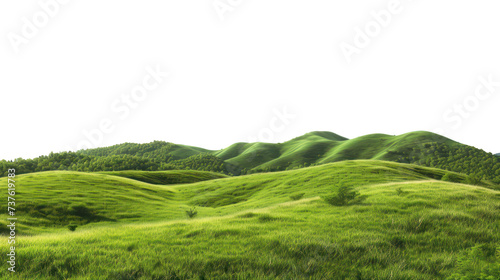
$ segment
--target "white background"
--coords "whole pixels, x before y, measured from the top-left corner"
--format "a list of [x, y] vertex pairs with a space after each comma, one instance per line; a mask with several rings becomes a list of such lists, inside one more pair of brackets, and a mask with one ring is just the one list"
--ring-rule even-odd
[[[59, 8], [29, 41], [17, 46], [12, 43], [13, 33], [21, 37], [25, 18], [32, 22], [35, 14], [44, 11], [38, 1], [0, 1], [0, 80], [1, 108], [0, 159], [34, 158], [43, 154], [76, 148], [85, 139], [84, 130], [94, 131], [103, 119], [113, 120], [113, 133], [105, 133], [96, 146], [106, 146], [126, 142], [142, 143], [159, 140], [219, 150], [235, 142], [255, 139], [282, 142], [311, 131], [326, 130], [350, 138], [372, 133], [400, 134], [418, 130], [439, 131], [449, 138], [495, 153], [500, 152], [498, 125], [500, 113], [500, 87], [489, 97], [478, 102], [465, 118], [451, 112], [461, 123], [446, 121], [443, 115], [472, 97], [481, 77], [492, 76], [495, 81], [500, 81], [499, 1], [420, 1], [400, 0], [400, 13], [392, 14], [390, 21], [348, 62], [340, 46], [343, 42], [354, 46], [358, 28], [362, 30], [374, 20], [372, 13], [386, 10], [390, 1], [275, 0], [271, 1], [242, 0], [220, 17], [211, 0], [199, 1], [147, 0], [135, 1], [113, 0], [71, 0]], [[124, 119], [112, 111], [111, 104], [138, 85], [147, 74], [145, 67], [159, 65], [171, 75]], [[269, 129], [276, 111], [285, 108], [296, 116], [288, 124], [277, 129]]]

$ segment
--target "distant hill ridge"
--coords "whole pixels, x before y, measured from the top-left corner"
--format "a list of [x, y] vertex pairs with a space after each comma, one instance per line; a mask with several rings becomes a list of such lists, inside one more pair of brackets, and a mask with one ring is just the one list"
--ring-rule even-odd
[[326, 131], [314, 131], [282, 143], [235, 143], [226, 148], [214, 151], [202, 148], [159, 141], [143, 144], [125, 143], [108, 147], [52, 154], [29, 160], [20, 159], [13, 162], [0, 161], [0, 176], [5, 176], [8, 168], [16, 167], [18, 174], [51, 170], [68, 170], [92, 172], [100, 171], [140, 170], [153, 171], [181, 169], [218, 172], [232, 175], [285, 170], [346, 160], [368, 159], [410, 163], [439, 168], [467, 174], [471, 174], [500, 183], [500, 157], [476, 148], [462, 144], [437, 134], [424, 131], [411, 132], [396, 136], [381, 134], [370, 134], [351, 139]]

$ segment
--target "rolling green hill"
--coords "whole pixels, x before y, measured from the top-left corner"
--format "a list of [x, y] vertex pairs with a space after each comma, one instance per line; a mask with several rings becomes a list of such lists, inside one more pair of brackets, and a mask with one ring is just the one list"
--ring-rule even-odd
[[18, 174], [52, 170], [67, 170], [93, 172], [100, 171], [144, 170], [149, 171], [172, 170], [193, 170], [210, 171], [233, 175], [249, 174], [259, 172], [280, 171], [346, 160], [365, 159], [382, 160], [416, 164], [429, 167], [434, 167], [476, 176], [500, 184], [500, 158], [482, 150], [456, 142], [452, 140], [430, 132], [418, 131], [395, 136], [380, 134], [371, 134], [352, 139], [348, 139], [330, 132], [311, 132], [283, 143], [236, 143], [224, 149], [216, 151], [158, 141], [146, 144], [137, 144], [127, 143], [109, 147], [72, 152], [51, 154], [30, 160], [19, 159], [13, 162], [0, 161], [0, 176], [7, 174], [7, 168], [15, 168]]
[[239, 143], [214, 153], [225, 161], [239, 167], [243, 168], [242, 173], [249, 173], [285, 170], [346, 160], [365, 159], [383, 160], [415, 164], [430, 167], [434, 167], [476, 176], [500, 184], [500, 158], [476, 148], [459, 143], [434, 133], [420, 131], [394, 136], [382, 134], [372, 134], [348, 140], [337, 135], [323, 132], [313, 132], [280, 144], [258, 143]]
[[413, 148], [424, 143], [438, 142], [454, 147], [462, 145], [444, 137], [428, 132], [414, 132], [396, 136], [391, 136], [383, 134], [372, 134], [349, 140], [331, 133], [323, 132], [312, 132], [296, 138], [281, 144], [250, 143], [250, 144], [239, 143], [217, 152], [215, 154], [230, 163], [247, 169], [260, 170], [283, 170], [288, 168], [308, 166], [314, 164], [320, 164], [345, 160], [362, 159], [373, 159], [397, 161], [401, 154], [411, 152]]
[[[500, 276], [500, 193], [493, 184], [482, 182], [480, 186], [467, 185], [467, 176], [434, 168], [377, 160], [357, 160], [339, 162], [287, 171], [220, 178], [224, 175], [201, 172], [121, 172], [91, 173], [68, 171], [47, 171], [16, 176], [18, 211], [18, 271], [9, 279], [390, 279], [476, 279]], [[348, 206], [330, 206], [319, 197], [336, 191], [341, 185], [353, 187], [366, 198], [363, 202]], [[186, 182], [195, 177], [209, 180], [183, 184], [161, 185], [156, 183], [172, 183], [169, 174], [178, 182]], [[195, 206], [199, 216], [193, 219], [186, 218], [185, 211]], [[65, 228], [68, 222], [80, 225], [74, 233]], [[304, 194], [301, 199], [294, 201], [289, 196]], [[9, 272], [4, 268], [0, 273], [3, 280]], [[7, 178], [0, 178], [0, 184], [7, 185]], [[8, 234], [2, 224], [2, 239]], [[7, 251], [7, 242], [2, 242], [2, 250]], [[0, 199], [6, 201], [6, 193], [1, 193]], [[454, 182], [442, 181], [450, 177]], [[3, 221], [8, 216], [0, 214]]]
[[[16, 176], [16, 201], [23, 206], [18, 209], [18, 216], [23, 216], [23, 222], [18, 223], [18, 230], [22, 233], [28, 233], [32, 231], [47, 230], [64, 227], [70, 223], [83, 224], [107, 221], [119, 221], [123, 219], [130, 219], [146, 217], [157, 210], [167, 216], [172, 209], [164, 206], [171, 203], [176, 190], [170, 187], [150, 184], [122, 177], [96, 173], [88, 173], [69, 171], [46, 171], [48, 172], [33, 173]], [[2, 183], [6, 182], [6, 178], [2, 178]], [[6, 195], [1, 196], [6, 199]]]
[[[194, 206], [213, 208], [238, 204], [238, 209], [268, 206], [272, 203], [288, 201], [290, 193], [302, 191], [306, 196], [324, 194], [332, 184], [336, 184], [344, 179], [350, 184], [360, 185], [415, 180], [441, 180], [445, 174], [451, 174], [454, 182], [467, 183], [467, 177], [458, 173], [448, 172], [442, 170], [382, 161], [344, 161], [336, 163], [288, 171], [231, 177], [216, 173], [195, 171], [124, 171], [91, 173], [68, 171], [51, 171], [17, 175], [18, 199], [23, 201], [23, 208], [19, 210], [26, 220], [25, 228], [43, 226], [64, 227], [67, 223], [85, 224], [104, 221], [172, 219], [185, 216], [182, 209]], [[483, 181], [483, 187], [496, 188], [498, 187]], [[7, 183], [4, 177], [0, 182]], [[213, 214], [214, 210], [206, 210]]]

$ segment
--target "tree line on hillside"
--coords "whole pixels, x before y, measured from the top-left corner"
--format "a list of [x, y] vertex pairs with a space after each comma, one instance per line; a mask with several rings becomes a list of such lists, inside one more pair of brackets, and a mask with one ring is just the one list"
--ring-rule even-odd
[[[66, 170], [90, 172], [105, 171], [138, 170], [150, 171], [173, 170], [194, 170], [218, 172], [230, 175], [242, 175], [254, 173], [282, 171], [324, 164], [315, 162], [323, 155], [319, 154], [315, 158], [299, 159], [293, 162], [282, 163], [278, 166], [271, 165], [261, 168], [244, 168], [231, 164], [200, 148], [178, 145], [161, 141], [157, 141], [145, 144], [126, 143], [109, 147], [72, 152], [52, 153], [32, 159], [17, 159], [13, 161], [0, 160], [0, 176], [6, 176], [9, 168], [15, 168], [17, 174], [54, 170]], [[385, 159], [403, 163], [409, 163], [438, 168], [474, 176], [500, 184], [500, 157], [470, 146], [462, 145], [457, 147], [438, 142], [428, 142], [420, 145], [416, 145], [412, 148], [389, 151]]]
[[[102, 157], [116, 155], [126, 155], [135, 156], [161, 162], [167, 162], [180, 159], [180, 158], [173, 155], [175, 151], [183, 148], [183, 146], [163, 141], [155, 141], [143, 144], [129, 143], [125, 143], [112, 146], [77, 151], [77, 153], [92, 156], [97, 156]], [[201, 152], [192, 150], [188, 156], [199, 153]]]
[[475, 176], [484, 179], [489, 180], [500, 185], [500, 158], [492, 154], [473, 147], [464, 145], [457, 148], [453, 148], [446, 144], [434, 142], [424, 144], [420, 147], [415, 147], [410, 151], [399, 152], [399, 158], [395, 161], [403, 163], [410, 163], [424, 166], [437, 168]]
[[169, 170], [192, 170], [209, 171], [223, 173], [229, 175], [240, 175], [240, 170], [235, 166], [225, 162], [219, 158], [210, 154], [202, 154], [194, 155], [184, 159], [173, 160], [172, 156], [165, 161], [157, 159], [126, 154], [103, 156], [95, 156], [87, 155], [77, 152], [63, 152], [59, 153], [51, 153], [47, 156], [42, 156], [32, 159], [25, 159], [19, 158], [13, 161], [0, 160], [0, 176], [6, 176], [10, 168], [16, 169], [16, 174], [21, 174], [44, 171], [57, 170], [64, 170], [90, 172], [107, 171], [136, 170], [154, 171]]

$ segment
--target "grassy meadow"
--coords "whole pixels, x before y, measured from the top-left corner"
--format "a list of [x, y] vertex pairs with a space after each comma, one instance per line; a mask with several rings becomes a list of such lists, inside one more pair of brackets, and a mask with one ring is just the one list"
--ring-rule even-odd
[[[460, 183], [466, 176], [448, 171], [406, 164], [373, 160], [356, 160], [339, 162], [287, 171], [230, 177], [216, 173], [197, 171], [128, 171], [91, 173], [68, 171], [47, 171], [16, 176], [16, 197], [18, 221], [16, 247], [17, 256], [16, 273], [0, 270], [0, 279], [486, 279], [493, 280], [500, 279], [500, 192], [495, 185], [484, 181], [478, 186], [440, 180], [447, 174]], [[339, 186], [351, 186], [366, 199], [344, 206], [332, 206], [320, 198], [338, 190]], [[8, 250], [6, 226], [2, 225], [3, 252]], [[188, 219], [185, 211], [195, 207], [198, 215]], [[67, 224], [78, 225], [75, 231], [68, 230]], [[0, 178], [0, 184], [7, 185], [7, 178]], [[7, 215], [2, 214], [2, 221], [6, 221]], [[6, 201], [6, 193], [0, 196]]]

